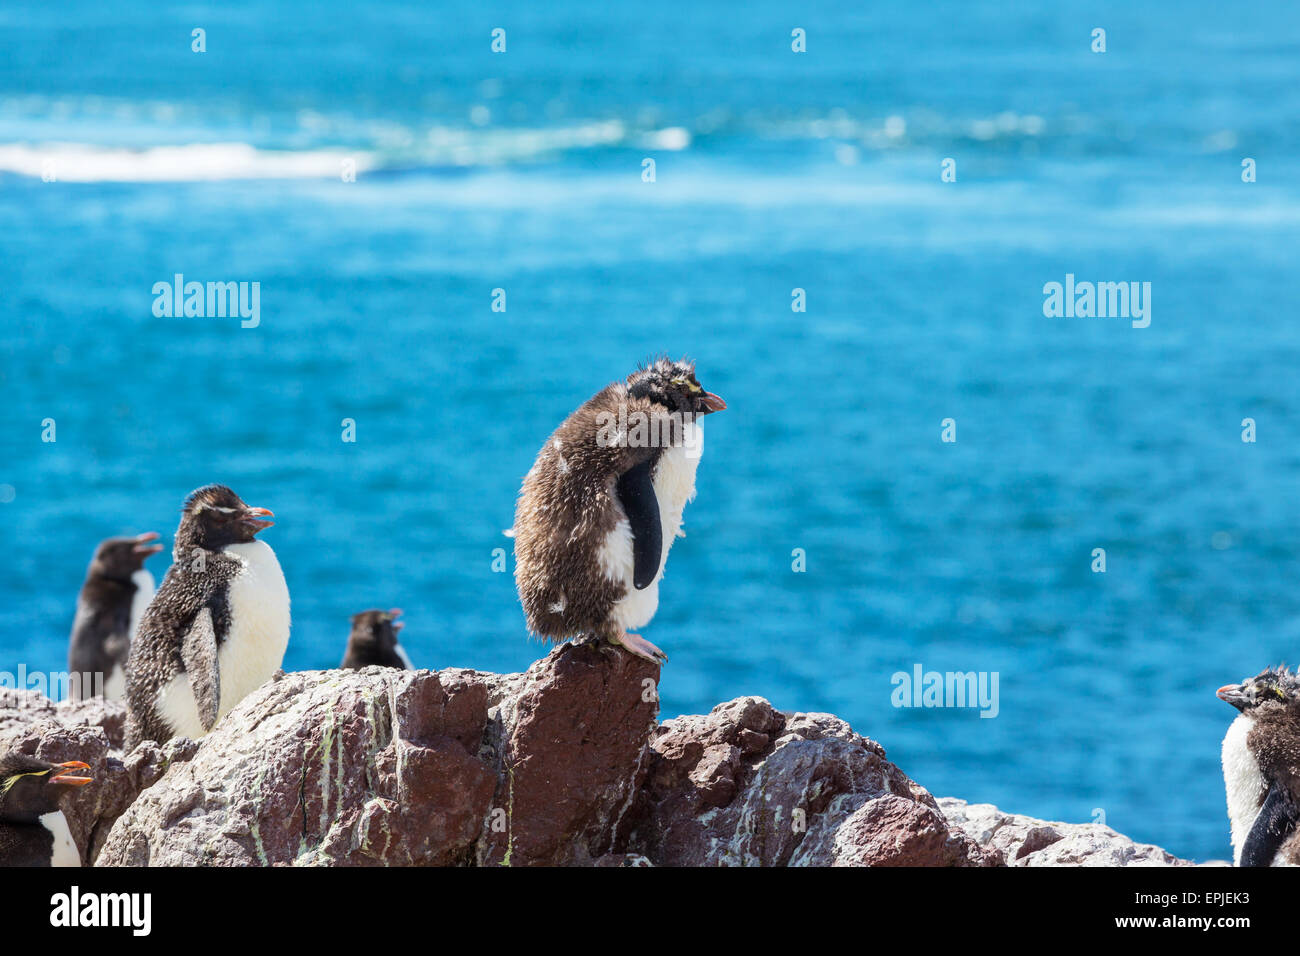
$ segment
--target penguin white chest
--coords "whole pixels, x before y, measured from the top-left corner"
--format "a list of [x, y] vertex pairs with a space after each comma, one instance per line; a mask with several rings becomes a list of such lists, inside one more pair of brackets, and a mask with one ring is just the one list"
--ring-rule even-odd
[[289, 638], [290, 624], [290, 599], [282, 570], [273, 551], [264, 541], [255, 541], [228, 546], [223, 553], [240, 561], [243, 566], [229, 584], [230, 627], [218, 652], [220, 691], [219, 717], [224, 715], [246, 696], [266, 681], [281, 667]]
[[661, 452], [655, 467], [652, 483], [659, 509], [662, 543], [659, 568], [652, 583], [643, 589], [636, 589], [633, 582], [635, 566], [631, 526], [626, 518], [621, 519], [603, 544], [599, 557], [602, 569], [608, 578], [626, 585], [626, 594], [614, 607], [612, 616], [617, 625], [626, 630], [644, 626], [652, 619], [657, 609], [659, 582], [663, 575], [669, 551], [681, 531], [684, 508], [695, 495], [696, 472], [702, 455], [703, 437], [701, 424], [697, 421], [683, 424], [683, 444], [668, 447]]
[[1222, 745], [1222, 762], [1235, 866], [1239, 865], [1244, 844], [1265, 797], [1266, 783], [1257, 761], [1247, 745], [1247, 736], [1254, 722], [1244, 715], [1239, 715], [1230, 726]]
[[696, 495], [696, 474], [702, 453], [703, 433], [699, 421], [683, 425], [684, 441], [682, 445], [669, 447], [662, 452], [654, 472], [653, 485], [659, 506], [663, 536], [663, 549], [660, 568], [661, 576], [668, 552], [680, 532], [685, 505]]
[[39, 816], [39, 821], [53, 836], [53, 853], [51, 867], [81, 867], [80, 854], [73, 839], [65, 816], [61, 810]]
[[[218, 677], [220, 692], [218, 720], [272, 676], [282, 663], [288, 640], [290, 624], [289, 595], [282, 571], [272, 550], [262, 541], [228, 546], [223, 553], [239, 562], [239, 568], [228, 584], [229, 629], [218, 649]], [[206, 734], [188, 675], [182, 672], [175, 675], [159, 692], [158, 711], [175, 734], [197, 740]]]

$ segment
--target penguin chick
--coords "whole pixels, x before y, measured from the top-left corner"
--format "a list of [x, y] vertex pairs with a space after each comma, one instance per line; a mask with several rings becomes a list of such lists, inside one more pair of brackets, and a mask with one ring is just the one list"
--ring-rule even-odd
[[345, 655], [339, 667], [346, 669], [354, 669], [372, 665], [386, 666], [401, 669], [414, 669], [410, 659], [397, 640], [397, 635], [405, 623], [396, 619], [403, 613], [399, 607], [386, 611], [375, 609], [361, 612], [351, 617], [351, 631]]
[[81, 857], [59, 803], [63, 795], [92, 782], [92, 777], [79, 774], [90, 769], [88, 764], [76, 760], [56, 764], [18, 753], [9, 753], [0, 759], [0, 866], [44, 866], [81, 867]]
[[127, 662], [127, 750], [143, 739], [163, 742], [177, 735], [198, 739], [211, 730], [220, 718], [280, 669], [290, 631], [290, 602], [285, 578], [273, 550], [255, 535], [273, 524], [270, 510], [247, 506], [229, 487], [211, 484], [192, 493], [185, 502], [175, 539], [173, 562], [142, 619]]
[[1240, 684], [1223, 686], [1216, 695], [1239, 710], [1223, 741], [1222, 760], [1235, 866], [1300, 865], [1300, 835], [1296, 828], [1300, 817], [1300, 677], [1283, 667], [1268, 669]]
[[695, 492], [695, 475], [702, 451], [702, 416], [727, 408], [724, 400], [700, 387], [693, 363], [662, 358], [632, 373], [625, 381], [611, 383], [573, 412], [550, 436], [524, 480], [517, 504], [514, 526], [517, 588], [531, 633], [556, 642], [581, 635], [606, 640], [650, 661], [666, 656], [655, 645], [628, 630], [648, 624], [657, 609], [659, 584], [670, 547], [680, 533], [683, 509]]
[[116, 537], [103, 540], [96, 549], [80, 592], [69, 647], [69, 673], [78, 677], [70, 682], [71, 696], [78, 699], [91, 696], [97, 686], [102, 686], [103, 697], [119, 700], [125, 692], [125, 667], [131, 641], [143, 612], [154, 595], [154, 578], [143, 565], [150, 556], [162, 550], [158, 533], [149, 532], [133, 537]]

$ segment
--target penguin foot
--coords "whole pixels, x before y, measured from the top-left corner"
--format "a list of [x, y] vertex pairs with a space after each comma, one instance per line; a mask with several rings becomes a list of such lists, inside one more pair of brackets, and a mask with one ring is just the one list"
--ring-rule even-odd
[[655, 663], [667, 662], [667, 655], [655, 645], [636, 634], [623, 632], [612, 640], [612, 643], [619, 644], [634, 655]]

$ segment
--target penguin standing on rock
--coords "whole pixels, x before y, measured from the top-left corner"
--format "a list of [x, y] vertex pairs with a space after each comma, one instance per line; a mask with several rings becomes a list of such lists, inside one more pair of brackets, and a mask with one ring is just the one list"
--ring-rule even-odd
[[351, 618], [351, 631], [346, 651], [340, 667], [344, 669], [355, 669], [372, 665], [385, 666], [400, 669], [414, 669], [410, 659], [397, 640], [397, 634], [405, 624], [397, 619], [402, 613], [400, 608], [394, 608], [387, 611], [375, 609], [358, 613]]
[[90, 697], [97, 680], [102, 681], [103, 695], [109, 699], [120, 699], [125, 693], [125, 666], [131, 641], [143, 612], [154, 595], [154, 579], [144, 565], [147, 558], [163, 549], [156, 532], [149, 532], [138, 536], [109, 538], [98, 544], [81, 589], [69, 645], [69, 672], [82, 678], [71, 682], [72, 697]]
[[555, 641], [582, 636], [608, 641], [652, 662], [666, 657], [658, 647], [629, 630], [648, 624], [657, 609], [659, 585], [669, 549], [681, 530], [683, 508], [695, 495], [695, 476], [702, 451], [702, 416], [727, 408], [725, 401], [699, 386], [693, 363], [662, 358], [634, 372], [624, 381], [610, 384], [572, 413], [547, 440], [522, 485], [514, 523], [517, 587], [531, 633]]
[[81, 857], [58, 801], [64, 794], [92, 782], [92, 778], [79, 773], [90, 769], [88, 764], [76, 760], [55, 764], [17, 753], [10, 753], [0, 758], [0, 866], [81, 867]]
[[1300, 721], [1300, 676], [1282, 667], [1269, 669], [1239, 684], [1219, 688], [1217, 696], [1241, 712], [1229, 728], [1222, 745], [1222, 758], [1235, 866], [1258, 867], [1300, 864]]
[[210, 731], [220, 718], [279, 670], [289, 639], [290, 609], [288, 589], [277, 558], [269, 546], [254, 536], [273, 524], [270, 510], [247, 506], [229, 487], [211, 484], [192, 493], [185, 502], [175, 540], [172, 565], [142, 619], [130, 653], [127, 670], [127, 749], [144, 739], [164, 742], [175, 735], [198, 739]]

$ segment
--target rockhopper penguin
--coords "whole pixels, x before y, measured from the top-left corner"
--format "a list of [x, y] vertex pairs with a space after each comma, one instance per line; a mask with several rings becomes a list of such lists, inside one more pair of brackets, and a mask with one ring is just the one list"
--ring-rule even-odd
[[154, 595], [154, 579], [144, 565], [147, 558], [163, 549], [156, 532], [150, 532], [133, 537], [116, 537], [103, 540], [96, 549], [80, 592], [69, 647], [69, 672], [79, 677], [70, 684], [73, 698], [91, 697], [96, 690], [96, 680], [102, 681], [103, 695], [109, 699], [120, 699], [125, 693], [125, 667], [131, 641], [143, 612]]
[[1219, 688], [1217, 696], [1240, 711], [1223, 740], [1222, 758], [1235, 866], [1257, 866], [1300, 865], [1300, 832], [1296, 832], [1300, 814], [1300, 677], [1283, 667], [1268, 670], [1239, 684]]
[[81, 857], [58, 801], [64, 794], [92, 782], [92, 778], [81, 773], [90, 769], [86, 762], [72, 761], [56, 764], [18, 753], [9, 753], [0, 759], [0, 866], [81, 867]]
[[400, 608], [394, 608], [387, 611], [375, 609], [358, 613], [351, 618], [351, 631], [346, 651], [340, 667], [344, 669], [354, 669], [372, 665], [386, 666], [401, 669], [414, 669], [410, 659], [397, 640], [397, 634], [405, 624], [397, 619], [402, 613]]
[[229, 487], [212, 484], [194, 491], [185, 502], [174, 545], [173, 562], [145, 613], [131, 648], [127, 670], [127, 750], [143, 739], [163, 742], [174, 736], [201, 737], [241, 700], [275, 674], [283, 661], [290, 630], [290, 603], [285, 579], [275, 554], [256, 534], [273, 523], [268, 509], [249, 507]]
[[662, 358], [632, 373], [624, 382], [611, 383], [571, 414], [548, 439], [522, 484], [514, 524], [517, 587], [531, 633], [557, 642], [582, 635], [607, 640], [651, 661], [665, 656], [657, 647], [629, 630], [648, 624], [657, 609], [659, 586], [669, 549], [681, 530], [683, 508], [695, 493], [695, 475], [702, 451], [701, 416], [727, 408], [725, 401], [699, 386], [693, 363]]

